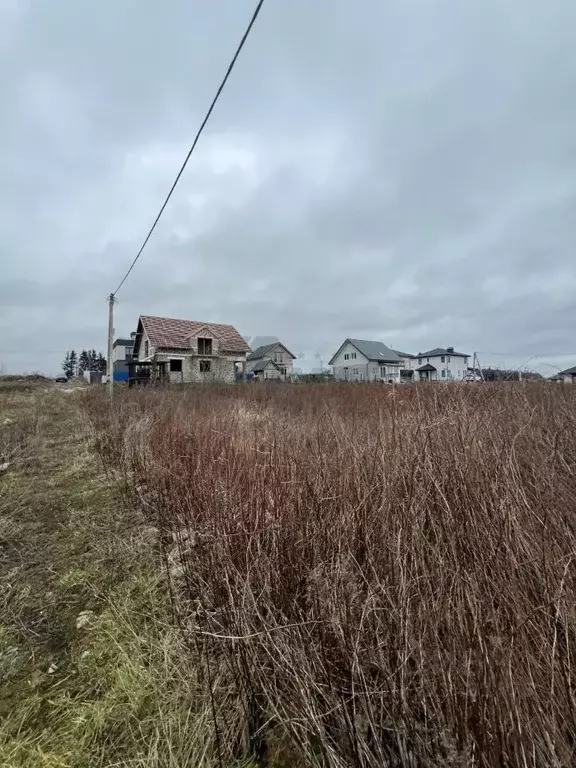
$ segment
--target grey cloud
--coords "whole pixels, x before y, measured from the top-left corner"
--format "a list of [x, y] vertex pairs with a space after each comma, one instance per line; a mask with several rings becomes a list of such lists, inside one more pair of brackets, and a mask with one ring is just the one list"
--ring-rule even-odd
[[[343, 0], [266, 4], [249, 43], [162, 222], [118, 299], [116, 327], [121, 334], [131, 331], [140, 312], [233, 322], [244, 335], [275, 334], [311, 359], [317, 350], [327, 357], [346, 335], [373, 337], [412, 350], [451, 343], [468, 351], [507, 351], [518, 364], [531, 354], [550, 351], [550, 364], [576, 354], [572, 330], [575, 303], [576, 108], [569, 96], [576, 84], [576, 57], [573, 46], [576, 6], [569, 0], [559, 0], [552, 9], [534, 0], [475, 3], [369, 0], [359, 11]], [[0, 43], [2, 122], [0, 126], [0, 332], [0, 363], [15, 368], [57, 370], [63, 348], [106, 346], [106, 294], [115, 287], [137, 250], [171, 182], [253, 7], [251, 1], [173, 2], [170, 12], [149, 0], [30, 2], [2, 4]]]

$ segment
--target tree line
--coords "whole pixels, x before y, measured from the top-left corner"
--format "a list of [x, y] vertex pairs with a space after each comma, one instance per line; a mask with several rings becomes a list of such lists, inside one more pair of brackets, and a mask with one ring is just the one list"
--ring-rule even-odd
[[82, 350], [78, 355], [75, 350], [67, 351], [62, 364], [62, 368], [67, 378], [72, 378], [76, 376], [82, 376], [85, 371], [97, 371], [105, 375], [107, 367], [107, 362], [106, 358], [102, 353], [95, 350]]

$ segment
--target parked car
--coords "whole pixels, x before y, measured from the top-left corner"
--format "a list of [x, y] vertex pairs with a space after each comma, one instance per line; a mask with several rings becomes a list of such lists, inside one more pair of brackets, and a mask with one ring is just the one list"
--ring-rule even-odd
[[63, 376], [58, 376], [55, 378], [55, 382], [58, 383], [67, 383], [68, 381], [67, 377]]

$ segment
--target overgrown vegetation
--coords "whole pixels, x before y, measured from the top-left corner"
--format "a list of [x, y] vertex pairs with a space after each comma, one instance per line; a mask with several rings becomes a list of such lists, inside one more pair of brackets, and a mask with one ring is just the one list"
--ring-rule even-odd
[[210, 710], [195, 670], [188, 662], [181, 634], [174, 625], [156, 536], [137, 511], [126, 504], [117, 479], [104, 473], [74, 395], [27, 382], [12, 382], [0, 392], [0, 465], [9, 465], [0, 472], [0, 744], [0, 765], [12, 768], [87, 768], [121, 766], [159, 767], [208, 764], [205, 757], [213, 748], [207, 721]]
[[575, 581], [576, 389], [543, 384], [433, 385], [394, 389], [378, 385], [266, 386], [117, 391], [113, 413], [101, 388], [67, 392], [40, 382], [12, 382], [0, 395], [0, 763], [11, 768], [238, 766], [568, 766], [575, 761]]
[[160, 529], [182, 632], [192, 661], [212, 703], [213, 745], [223, 765], [243, 755], [265, 763], [312, 766], [566, 766], [575, 763], [575, 692], [574, 688], [576, 527], [576, 390], [548, 384], [434, 385], [396, 390], [380, 386], [262, 387], [126, 392], [111, 420], [97, 392], [88, 404], [103, 457], [124, 474], [133, 500], [146, 508], [150, 523]]

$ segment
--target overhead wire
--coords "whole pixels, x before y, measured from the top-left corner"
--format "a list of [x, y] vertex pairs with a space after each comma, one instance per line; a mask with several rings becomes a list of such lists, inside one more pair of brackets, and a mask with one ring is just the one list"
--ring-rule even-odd
[[115, 295], [121, 289], [137, 262], [149, 241], [181, 177], [210, 117], [223, 90], [240, 54], [249, 35], [258, 17], [265, 0], [259, 0], [248, 25], [232, 59], [204, 118], [197, 132], [193, 142], [177, 175], [164, 202], [147, 235], [126, 273], [120, 282], [113, 295]]

